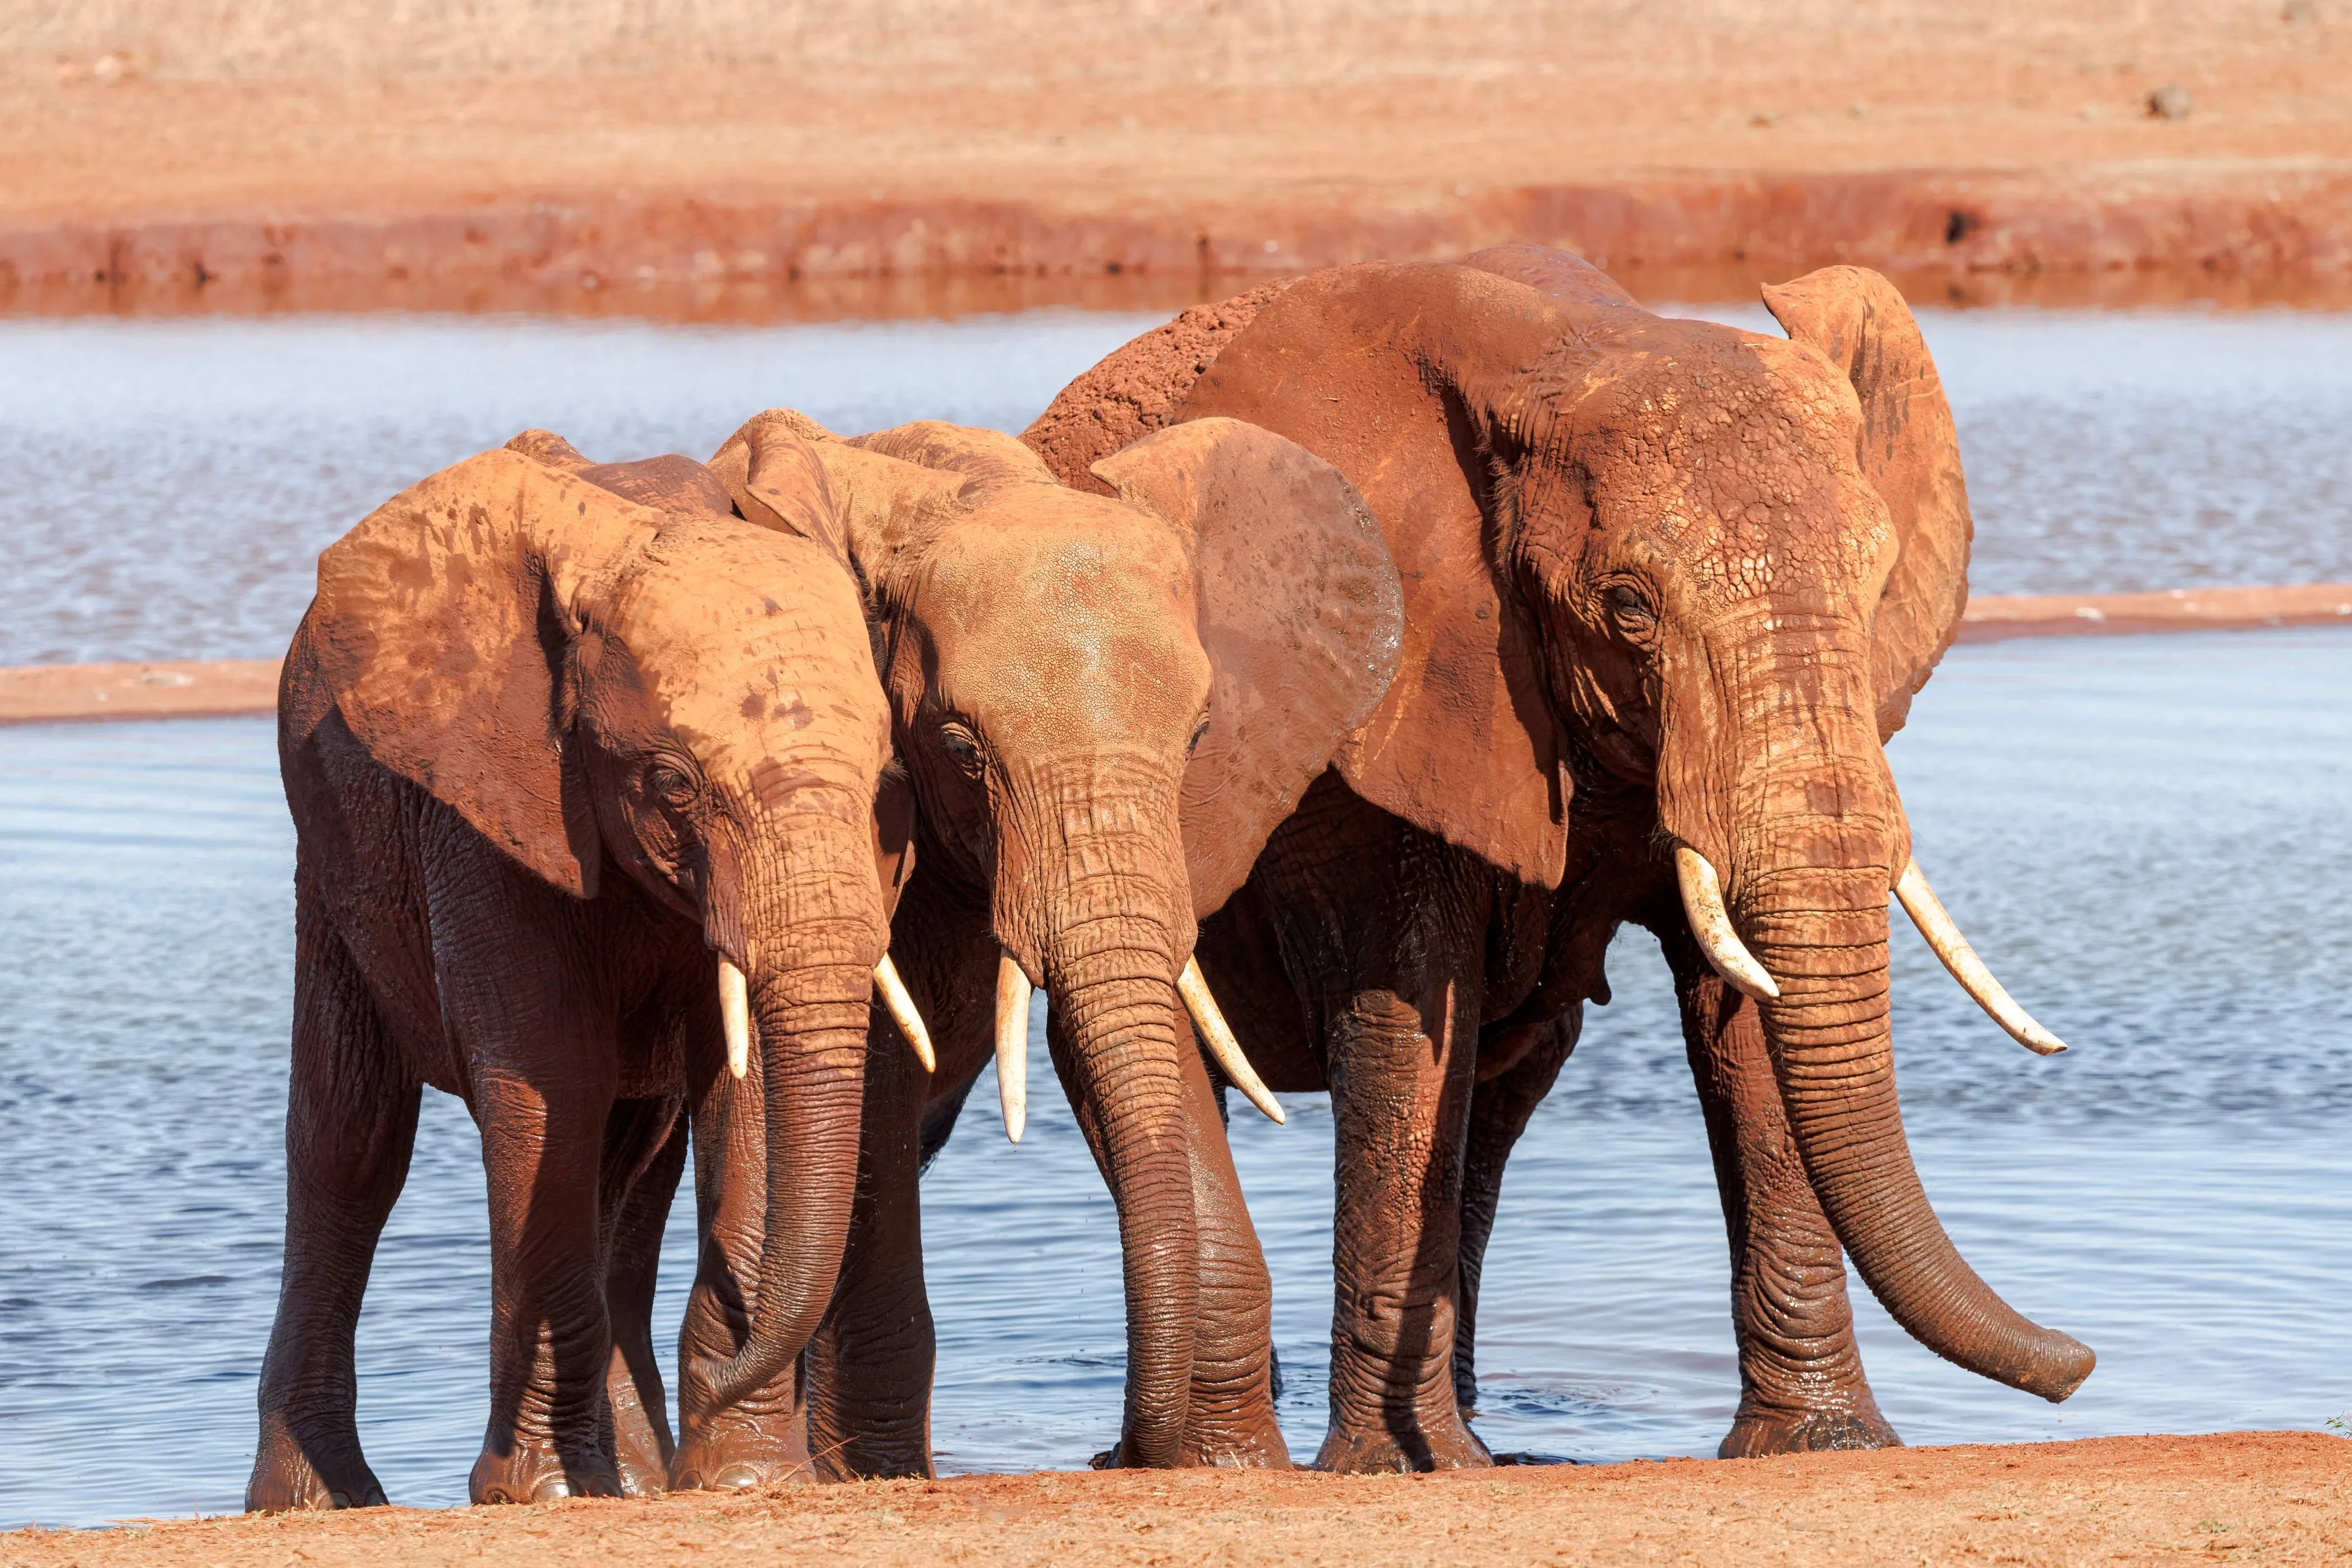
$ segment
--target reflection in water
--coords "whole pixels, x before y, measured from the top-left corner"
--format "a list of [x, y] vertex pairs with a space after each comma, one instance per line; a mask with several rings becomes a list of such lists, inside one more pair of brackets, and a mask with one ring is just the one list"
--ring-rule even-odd
[[[13, 568], [0, 586], [0, 664], [122, 658], [278, 655], [311, 592], [315, 552], [404, 484], [535, 423], [558, 430], [600, 460], [675, 451], [703, 456], [752, 412], [790, 403], [845, 432], [929, 416], [1018, 430], [1072, 375], [1165, 315], [1050, 311], [956, 320], [710, 327], [503, 318], [406, 317], [0, 321], [0, 528]], [[1979, 528], [1972, 586], [1984, 593], [2125, 591], [2218, 583], [2352, 580], [2352, 315], [1922, 311], [1956, 407]], [[1707, 313], [1777, 333], [1759, 308]]]
[[[2014, 1304], [2095, 1345], [2102, 1364], [2076, 1398], [2057, 1407], [1964, 1374], [1917, 1348], [1855, 1287], [1864, 1350], [1884, 1410], [1913, 1443], [2315, 1425], [2352, 1407], [2352, 1158], [2341, 1134], [2352, 1095], [2336, 977], [2352, 968], [2352, 852], [2340, 783], [2352, 761], [2352, 633], [2333, 630], [1973, 645], [1952, 653], [1891, 750], [1926, 867], [2003, 979], [2076, 1049], [2047, 1061], [2010, 1045], [1900, 930], [1895, 986], [1904, 1102], [1927, 1186], [1963, 1252]], [[290, 970], [290, 840], [265, 720], [0, 730], [0, 1526], [236, 1508], [252, 1450], [254, 1383], [274, 1303], [283, 1204], [280, 1144]], [[1712, 1451], [1737, 1399], [1721, 1220], [1662, 964], [1637, 933], [1612, 952], [1612, 1006], [1600, 1010], [1514, 1162], [1484, 1286], [1479, 1430], [1496, 1450], [1581, 1459]], [[951, 1470], [1077, 1467], [1115, 1435], [1124, 1336], [1114, 1216], [1060, 1096], [1038, 1094], [1023, 1145], [1003, 1143], [988, 1083], [922, 1186], [929, 1283], [939, 1322], [936, 1445]], [[360, 1333], [362, 1435], [395, 1501], [457, 1503], [486, 1417], [487, 1255], [478, 1142], [458, 1102], [429, 1093], [410, 1180], [381, 1249]], [[1288, 1128], [1236, 1110], [1234, 1151], [1274, 1273], [1285, 1432], [1302, 1458], [1320, 1441], [1329, 1300], [1330, 1118], [1320, 1096], [1291, 1096]], [[690, 1265], [683, 1204], [669, 1236], [658, 1322], [676, 1324]]]

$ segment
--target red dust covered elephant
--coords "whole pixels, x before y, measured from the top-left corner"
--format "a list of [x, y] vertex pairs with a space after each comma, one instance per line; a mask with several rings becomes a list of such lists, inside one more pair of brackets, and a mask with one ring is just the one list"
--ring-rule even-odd
[[[288, 1121], [288, 1225], [282, 1294], [259, 1388], [260, 1434], [248, 1508], [354, 1506], [384, 1500], [357, 1441], [352, 1336], [374, 1245], [404, 1177], [425, 1084], [464, 1097], [481, 1131], [489, 1200], [492, 1286], [490, 1422], [469, 1486], [477, 1502], [659, 1490], [671, 1455], [647, 1320], [660, 1224], [685, 1155], [681, 1118], [759, 1150], [768, 1190], [716, 1206], [688, 1318], [721, 1328], [687, 1343], [682, 1468], [722, 1469], [730, 1408], [796, 1361], [833, 1293], [847, 1233], [861, 1139], [868, 1016], [909, 815], [854, 579], [836, 553], [740, 520], [710, 472], [681, 457], [598, 467], [541, 432], [431, 476], [379, 508], [320, 557], [319, 592], [289, 649], [280, 698], [280, 765], [297, 830], [297, 983]], [[712, 1193], [724, 1147], [698, 1148]]]
[[1023, 437], [1069, 483], [1146, 433], [1213, 416], [1250, 420], [1328, 459], [1358, 487], [1386, 535], [1404, 585], [1404, 640], [1395, 681], [1201, 936], [1202, 963], [1258, 1070], [1276, 1089], [1330, 1089], [1339, 1140], [1330, 1422], [1319, 1462], [1344, 1470], [1485, 1464], [1463, 1418], [1475, 1273], [1507, 1153], [1573, 1044], [1583, 1001], [1606, 998], [1601, 958], [1621, 921], [1657, 930], [1673, 966], [1730, 1235], [1742, 1396], [1726, 1455], [1891, 1443], [1854, 1349], [1840, 1251], [1911, 1333], [1962, 1366], [2057, 1400], [2091, 1372], [2090, 1350], [2014, 1312], [1959, 1258], [1931, 1210], [1910, 1159], [1895, 1094], [1886, 980], [1889, 890], [1896, 890], [1957, 974], [2027, 1044], [2055, 1049], [1975, 963], [1911, 862], [1908, 828], [1882, 749], [1950, 639], [1964, 601], [1970, 525], [1951, 417], [1916, 323], [1877, 274], [1838, 267], [1765, 292], [1789, 339], [1653, 315], [1576, 257], [1513, 246], [1456, 267], [1371, 265], [1328, 270], [1188, 314], [1118, 350], [1066, 390]]

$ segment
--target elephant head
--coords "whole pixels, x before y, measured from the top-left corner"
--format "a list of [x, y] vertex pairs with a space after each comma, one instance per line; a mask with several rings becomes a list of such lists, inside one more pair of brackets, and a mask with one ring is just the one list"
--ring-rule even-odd
[[1348, 783], [1370, 801], [1537, 885], [1559, 884], [1577, 772], [1653, 789], [1693, 930], [1718, 969], [1759, 1007], [1791, 1126], [1824, 1209], [1867, 1283], [1909, 1333], [1962, 1366], [2058, 1400], [2092, 1370], [2088, 1348], [2017, 1315], [1959, 1258], [1927, 1204], [1909, 1155], [1895, 1099], [1888, 1009], [1888, 894], [1895, 887], [1955, 972], [2028, 1045], [2055, 1049], [1976, 965], [1911, 862], [1908, 828], [1882, 749], [1950, 639], [1964, 602], [1970, 524], [1951, 415], [1917, 326], [1897, 292], [1874, 272], [1834, 267], [1765, 293], [1789, 340], [1650, 314], [1574, 257], [1514, 247], [1455, 267], [1358, 266], [1309, 276], [1268, 304], [1199, 377], [1175, 418], [1249, 418], [1313, 448], [1356, 482], [1385, 528], [1406, 585], [1405, 647], [1396, 681], [1338, 760]]
[[1180, 990], [1218, 1060], [1263, 1108], [1280, 1114], [1226, 1035], [1192, 956], [1197, 920], [1231, 896], [1272, 831], [1388, 684], [1401, 612], [1394, 571], [1375, 524], [1339, 472], [1290, 443], [1233, 421], [1207, 421], [1139, 444], [1098, 465], [1118, 498], [1066, 488], [1016, 440], [998, 434], [924, 422], [843, 443], [784, 410], [750, 423], [713, 460], [745, 515], [819, 534], [791, 497], [810, 452], [843, 501], [843, 545], [864, 582], [900, 755], [916, 783], [926, 865], [984, 898], [1000, 956], [997, 1036], [1008, 1131], [1018, 1136], [1025, 1012], [1032, 986], [1045, 988], [1120, 1217], [1128, 1291], [1129, 1375], [1121, 1456], [1128, 1464], [1174, 1463], [1186, 1415], [1199, 1263], [1179, 1053], [1193, 1049], [1179, 1022]]
[[376, 510], [320, 557], [319, 593], [303, 630], [342, 721], [378, 763], [425, 791], [519, 865], [580, 900], [614, 896], [617, 878], [701, 934], [730, 1066], [741, 1077], [755, 1038], [763, 1078], [769, 1188], [756, 1306], [740, 1354], [706, 1377], [722, 1404], [780, 1373], [816, 1327], [841, 1264], [856, 1165], [869, 1008], [912, 803], [889, 770], [888, 721], [853, 578], [829, 551], [731, 517], [723, 487], [685, 458], [597, 468], [543, 432], [429, 476]]

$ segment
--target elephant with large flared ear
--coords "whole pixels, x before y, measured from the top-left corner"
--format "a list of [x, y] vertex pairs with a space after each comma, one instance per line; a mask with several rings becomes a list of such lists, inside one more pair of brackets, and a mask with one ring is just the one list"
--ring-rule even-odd
[[1732, 1241], [1744, 1398], [1725, 1453], [1892, 1443], [1852, 1343], [1840, 1249], [1906, 1330], [1960, 1365], [2056, 1400], [2091, 1372], [2090, 1351], [2011, 1311], [1961, 1260], [1933, 1215], [1910, 1160], [1895, 1096], [1885, 954], [1891, 889], [1969, 990], [2026, 1045], [2055, 1049], [1978, 963], [1927, 888], [1882, 747], [1950, 639], [1965, 599], [1969, 521], [1951, 417], [1917, 326], [1895, 289], [1873, 272], [1832, 267], [1766, 293], [1790, 340], [1653, 315], [1574, 256], [1509, 246], [1457, 267], [1376, 265], [1332, 269], [1201, 312], [1128, 345], [1066, 391], [1024, 437], [1074, 485], [1104, 453], [1159, 425], [1237, 416], [1289, 436], [1348, 475], [1380, 520], [1405, 584], [1404, 644], [1396, 680], [1201, 939], [1203, 961], [1252, 1059], [1276, 1087], [1330, 1087], [1341, 1145], [1328, 1467], [1382, 1469], [1486, 1462], [1462, 1419], [1469, 1337], [1464, 1277], [1475, 1279], [1504, 1157], [1571, 1046], [1582, 1001], [1606, 996], [1601, 957], [1622, 920], [1658, 929], [1675, 967]]
[[646, 1325], [652, 1262], [625, 1243], [664, 1208], [679, 1170], [681, 1108], [718, 1123], [745, 1084], [761, 1113], [730, 1124], [761, 1153], [768, 1184], [734, 1235], [705, 1245], [695, 1312], [741, 1316], [745, 1330], [725, 1354], [687, 1360], [688, 1442], [798, 1358], [834, 1291], [847, 1230], [861, 1136], [869, 1001], [886, 951], [906, 792], [889, 778], [888, 720], [853, 577], [836, 554], [733, 517], [724, 486], [687, 458], [596, 466], [543, 432], [426, 478], [377, 509], [320, 556], [318, 593], [289, 648], [280, 695], [280, 766], [297, 831], [297, 976], [288, 1124], [288, 1219], [282, 1292], [262, 1376], [249, 1508], [355, 1506], [385, 1500], [357, 1441], [352, 1336], [373, 1248], [405, 1176], [424, 1084], [464, 1097], [482, 1134], [492, 1254], [491, 1419], [468, 1489], [477, 1502], [660, 1490], [670, 1442]]
[[829, 526], [805, 506], [812, 458], [842, 507], [841, 543], [864, 584], [898, 752], [917, 794], [919, 852], [894, 925], [893, 951], [938, 1054], [928, 1082], [880, 1018], [856, 1230], [835, 1305], [808, 1355], [809, 1443], [832, 1475], [927, 1474], [932, 1337], [921, 1276], [916, 1178], [993, 1055], [1007, 1133], [1018, 1139], [1026, 1112], [1026, 1024], [1033, 987], [1046, 991], [1051, 1058], [1118, 1207], [1129, 1329], [1126, 1405], [1113, 1461], [1136, 1466], [1288, 1463], [1272, 1410], [1267, 1274], [1244, 1208], [1195, 1026], [1265, 1107], [1275, 1106], [1233, 1049], [1192, 958], [1197, 919], [1238, 886], [1261, 845], [1388, 685], [1400, 628], [1399, 586], [1379, 530], [1338, 471], [1291, 443], [1234, 421], [1201, 421], [1106, 462], [1108, 497], [1069, 489], [1011, 436], [926, 422], [845, 441], [781, 409], [753, 419], [711, 460], [745, 517], [816, 538]]

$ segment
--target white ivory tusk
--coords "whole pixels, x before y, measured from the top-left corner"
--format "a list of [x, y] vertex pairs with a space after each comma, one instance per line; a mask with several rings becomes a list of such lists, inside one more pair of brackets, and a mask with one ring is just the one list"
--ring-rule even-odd
[[1212, 1055], [1229, 1081], [1259, 1110], [1276, 1124], [1286, 1124], [1285, 1112], [1252, 1068], [1213, 998], [1195, 956], [1188, 961], [1176, 986], [1190, 1016]]
[[730, 1071], [739, 1081], [747, 1075], [750, 1049], [750, 1023], [747, 978], [742, 970], [723, 954], [719, 959], [718, 988]]
[[1908, 862], [1894, 890], [1896, 896], [1935, 954], [1965, 991], [2017, 1042], [2038, 1054], [2050, 1055], [2064, 1051], [2068, 1048], [2031, 1017], [2006, 990], [1976, 955], [1934, 893], [1915, 861]]
[[1675, 857], [1681, 899], [1691, 930], [1710, 964], [1728, 984], [1757, 1001], [1780, 998], [1778, 985], [1738, 937], [1726, 911], [1717, 871], [1702, 854], [1687, 845], [1677, 845]]
[[1028, 1024], [1032, 990], [1029, 980], [1011, 954], [1001, 954], [996, 993], [995, 1061], [1005, 1133], [1010, 1142], [1018, 1144], [1025, 1125]]
[[889, 955], [886, 952], [877, 966], [873, 976], [890, 1016], [927, 1072], [936, 1072], [937, 1064], [933, 1048], [925, 1025]]

